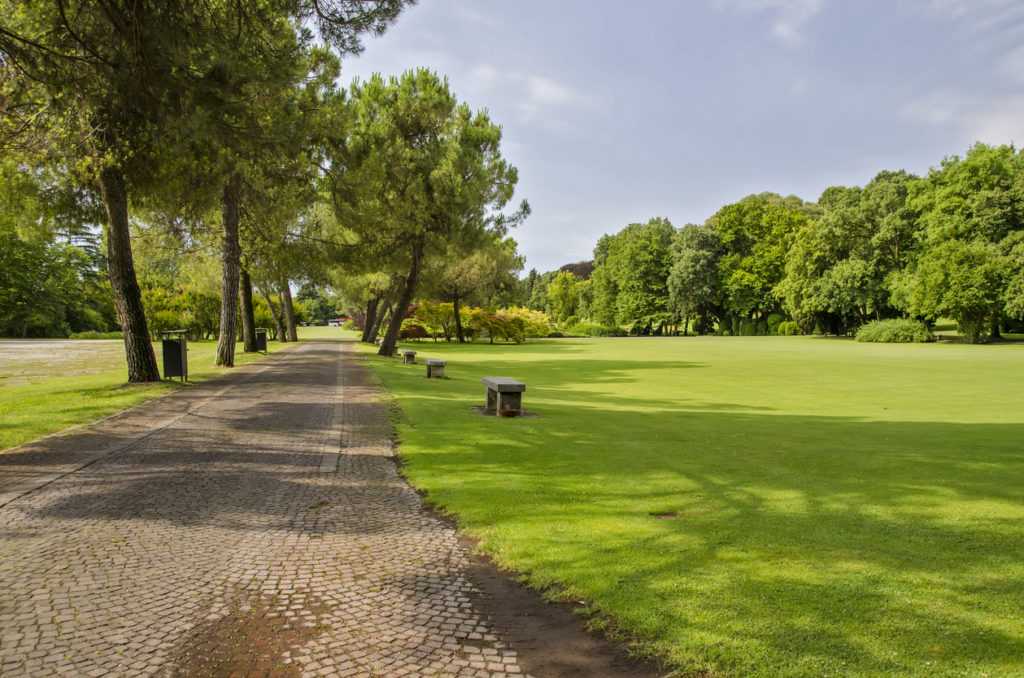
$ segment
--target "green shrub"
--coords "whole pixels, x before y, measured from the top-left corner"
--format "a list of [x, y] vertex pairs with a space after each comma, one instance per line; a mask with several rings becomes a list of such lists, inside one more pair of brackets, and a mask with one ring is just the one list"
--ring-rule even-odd
[[778, 334], [777, 330], [780, 323], [785, 322], [786, 317], [780, 314], [772, 313], [767, 318], [767, 334]]
[[618, 327], [601, 325], [596, 323], [578, 322], [574, 324], [566, 327], [565, 334], [573, 336], [604, 337], [625, 336], [626, 332]]
[[778, 323], [776, 329], [776, 334], [783, 336], [793, 336], [800, 333], [796, 322], [792, 321], [785, 321]]
[[524, 337], [531, 338], [547, 337], [551, 330], [550, 318], [544, 312], [522, 307], [508, 307], [496, 310], [496, 313], [516, 323], [521, 330]]
[[108, 332], [89, 331], [85, 332], [74, 333], [69, 336], [70, 339], [122, 339], [123, 337], [122, 332]]
[[889, 319], [869, 322], [857, 329], [855, 336], [856, 340], [862, 342], [895, 343], [921, 343], [930, 341], [934, 338], [925, 324], [919, 321], [910, 319]]
[[430, 335], [424, 326], [414, 319], [409, 318], [403, 320], [401, 328], [399, 332], [399, 339], [403, 340], [414, 339], [420, 339], [429, 337]]
[[502, 339], [516, 343], [521, 343], [525, 338], [523, 326], [526, 322], [520, 317], [512, 319], [498, 312], [482, 309], [473, 309], [468, 316], [466, 327], [472, 339], [485, 338], [492, 344], [495, 338]]

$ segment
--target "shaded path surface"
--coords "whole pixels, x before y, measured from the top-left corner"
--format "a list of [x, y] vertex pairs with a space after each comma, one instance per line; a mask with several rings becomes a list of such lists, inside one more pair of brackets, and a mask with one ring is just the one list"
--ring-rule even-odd
[[[654, 675], [620, 661], [611, 649], [583, 634], [569, 637], [558, 618], [538, 613], [532, 594], [511, 591], [481, 566], [450, 526], [422, 509], [419, 498], [398, 475], [392, 454], [388, 410], [350, 343], [322, 341], [301, 344], [214, 381], [177, 392], [75, 434], [45, 439], [0, 456], [0, 675], [135, 676], [379, 676]], [[518, 607], [501, 603], [504, 595], [532, 598]], [[551, 642], [565, 645], [564, 656], [551, 656]]]

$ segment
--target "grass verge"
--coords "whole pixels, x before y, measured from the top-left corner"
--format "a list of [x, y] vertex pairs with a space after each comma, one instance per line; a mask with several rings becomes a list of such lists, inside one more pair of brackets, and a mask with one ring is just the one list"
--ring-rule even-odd
[[[639, 647], [691, 676], [1020, 676], [1024, 660], [1024, 500], [1024, 412], [1024, 346], [894, 345], [811, 338], [736, 338], [542, 340], [518, 346], [411, 344], [420, 358], [446, 358], [448, 380], [425, 380], [425, 368], [371, 355], [371, 364], [400, 405], [399, 437], [407, 475], [502, 564], [524, 574], [538, 588], [557, 587], [644, 641]], [[507, 376], [527, 382], [524, 405], [537, 419], [484, 419], [469, 409], [483, 403], [482, 376]]]
[[[73, 426], [91, 422], [181, 387], [181, 381], [165, 380], [157, 383], [128, 385], [123, 344], [120, 340], [78, 340], [72, 341], [40, 340], [31, 342], [0, 341], [0, 451]], [[191, 383], [199, 383], [224, 373], [228, 369], [213, 366], [217, 341], [189, 342], [189, 376]], [[299, 327], [299, 340], [347, 336], [354, 334], [337, 328]], [[261, 358], [264, 354], [244, 353], [241, 344], [236, 344], [236, 366]], [[272, 341], [267, 345], [271, 353], [287, 344]], [[162, 369], [161, 348], [159, 342], [155, 346], [158, 363]]]

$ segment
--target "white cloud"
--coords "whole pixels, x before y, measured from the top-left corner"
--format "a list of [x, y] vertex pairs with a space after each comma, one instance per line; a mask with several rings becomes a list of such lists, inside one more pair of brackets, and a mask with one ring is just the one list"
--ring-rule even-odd
[[473, 68], [470, 72], [468, 78], [469, 87], [473, 90], [479, 92], [485, 92], [491, 89], [497, 82], [500, 78], [500, 73], [495, 67], [489, 64], [482, 64]]
[[903, 118], [932, 125], [941, 125], [953, 123], [958, 118], [960, 105], [955, 96], [947, 92], [938, 92], [911, 101], [904, 105], [900, 112]]
[[1024, 19], [1024, 4], [1017, 0], [912, 0], [909, 4], [911, 10], [928, 19], [955, 24], [958, 31], [973, 38], [982, 49], [1000, 49], [1019, 45], [1023, 36], [1021, 23]]
[[541, 109], [561, 105], [570, 101], [573, 97], [571, 90], [547, 78], [539, 76], [517, 76], [525, 87], [525, 96], [518, 107], [524, 121], [532, 119]]
[[967, 144], [979, 141], [996, 145], [1024, 141], [1024, 94], [980, 101], [975, 95], [947, 91], [934, 93], [910, 102], [900, 111], [902, 117], [912, 121], [935, 126], [947, 126], [960, 135]]
[[502, 90], [513, 97], [517, 103], [516, 108], [522, 121], [530, 121], [543, 111], [564, 105], [579, 98], [570, 88], [544, 76], [503, 72], [493, 65], [484, 63], [476, 66], [469, 72], [467, 80], [468, 89], [478, 95], [490, 94], [497, 90]]
[[449, 5], [450, 10], [459, 18], [468, 23], [472, 23], [487, 28], [496, 28], [498, 24], [494, 17], [467, 3], [457, 2]]
[[774, 37], [788, 45], [795, 46], [804, 42], [803, 30], [806, 23], [820, 12], [826, 0], [711, 0], [712, 6], [719, 11], [729, 11], [742, 14], [765, 13], [772, 15], [771, 30]]
[[1024, 45], [1013, 50], [1004, 57], [999, 69], [1000, 73], [1014, 81], [1020, 83], [1024, 83]]

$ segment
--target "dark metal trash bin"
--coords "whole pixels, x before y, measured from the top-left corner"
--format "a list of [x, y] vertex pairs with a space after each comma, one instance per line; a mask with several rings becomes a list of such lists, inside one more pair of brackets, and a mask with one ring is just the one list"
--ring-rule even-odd
[[186, 381], [188, 377], [187, 358], [187, 349], [186, 330], [174, 330], [162, 333], [163, 338], [162, 343], [164, 378], [180, 377], [182, 381]]
[[267, 344], [268, 328], [255, 328], [255, 336], [256, 340], [255, 347], [257, 351], [268, 352]]

